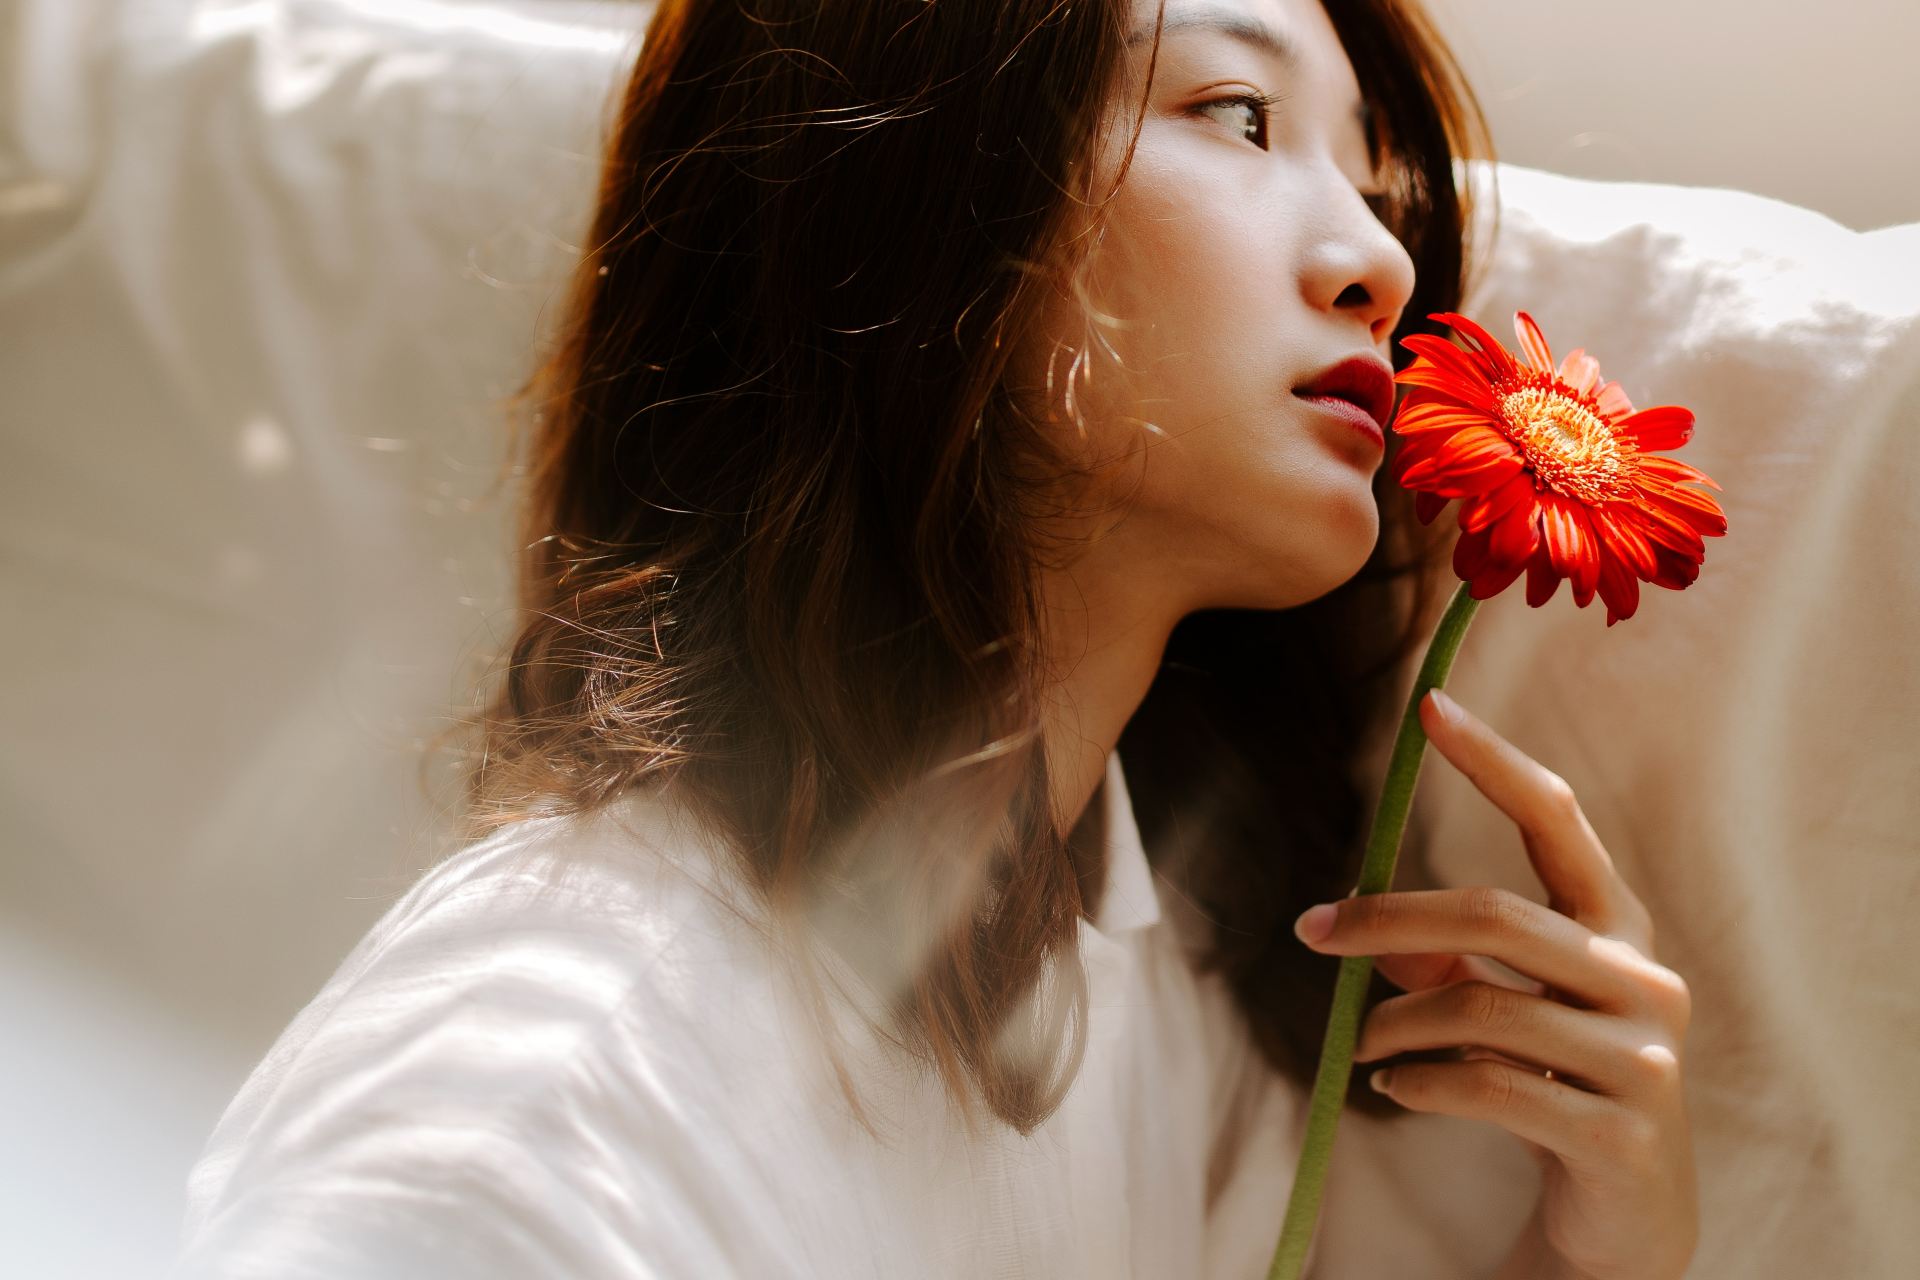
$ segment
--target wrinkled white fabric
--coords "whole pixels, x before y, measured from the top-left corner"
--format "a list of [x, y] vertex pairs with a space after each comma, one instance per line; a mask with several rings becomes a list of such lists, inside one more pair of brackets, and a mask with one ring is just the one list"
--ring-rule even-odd
[[[1114, 753], [1100, 795], [1109, 825], [1110, 884], [1080, 939], [1092, 986], [1086, 1055], [1064, 1106], [1028, 1139], [998, 1125], [970, 1142], [931, 1073], [906, 1073], [871, 1040], [850, 1039], [850, 1062], [883, 1130], [878, 1144], [855, 1126], [744, 903], [692, 824], [658, 797], [637, 792], [590, 822], [542, 818], [494, 835], [435, 868], [383, 917], [245, 1082], [194, 1170], [181, 1277], [772, 1277], [1242, 1278], [1260, 1273], [1272, 1251], [1296, 1153], [1300, 1097], [1259, 1064], [1216, 977], [1195, 980], [1173, 917], [1162, 910]], [[1231, 1168], [1208, 1168], [1231, 1107]]]

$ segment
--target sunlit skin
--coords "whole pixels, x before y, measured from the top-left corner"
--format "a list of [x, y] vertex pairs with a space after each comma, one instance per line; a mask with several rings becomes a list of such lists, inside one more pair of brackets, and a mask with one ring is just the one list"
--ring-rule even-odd
[[[1294, 397], [1291, 390], [1331, 363], [1366, 352], [1390, 360], [1390, 338], [1414, 287], [1414, 264], [1369, 203], [1380, 191], [1359, 119], [1360, 87], [1330, 21], [1315, 0], [1171, 0], [1136, 150], [1090, 270], [1094, 303], [1130, 326], [1105, 336], [1131, 377], [1074, 380], [1075, 406], [1087, 423], [1085, 442], [1064, 418], [1064, 388], [1080, 333], [1076, 301], [1059, 295], [1039, 336], [1015, 355], [1014, 386], [1046, 388], [1050, 359], [1059, 429], [1091, 473], [1074, 509], [1091, 513], [1070, 528], [1080, 548], [1071, 564], [1045, 574], [1051, 658], [1058, 676], [1046, 732], [1055, 792], [1066, 816], [1085, 811], [1123, 727], [1145, 696], [1174, 625], [1190, 611], [1218, 607], [1285, 609], [1328, 593], [1363, 567], [1380, 533], [1371, 484], [1381, 451], [1351, 428]], [[1117, 169], [1151, 54], [1150, 38], [1129, 47], [1129, 81], [1108, 109], [1122, 119], [1095, 190]], [[1180, 20], [1210, 13], [1241, 17], [1281, 33], [1300, 53], [1296, 68], [1220, 30]], [[1224, 101], [1237, 92], [1287, 96], [1266, 109]], [[1136, 4], [1133, 30], [1151, 33], [1157, 2]]]

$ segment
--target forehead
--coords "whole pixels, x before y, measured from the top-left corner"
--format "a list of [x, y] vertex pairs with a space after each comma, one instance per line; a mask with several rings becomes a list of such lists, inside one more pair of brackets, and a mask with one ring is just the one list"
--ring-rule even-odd
[[[1256, 54], [1288, 72], [1297, 73], [1316, 65], [1350, 76], [1339, 40], [1318, 0], [1165, 0], [1160, 29], [1163, 49], [1217, 42]], [[1143, 54], [1151, 48], [1156, 20], [1162, 10], [1162, 0], [1134, 0], [1128, 42], [1131, 51]]]
[[[1318, 0], [1165, 0], [1160, 27], [1160, 60], [1178, 63], [1187, 52], [1220, 51], [1235, 57], [1254, 57], [1292, 83], [1319, 79], [1353, 105], [1351, 114], [1365, 125], [1371, 113], [1361, 95], [1354, 71], [1329, 17]], [[1130, 62], [1143, 73], [1146, 58], [1152, 51], [1156, 19], [1162, 11], [1161, 0], [1134, 0], [1127, 43]]]

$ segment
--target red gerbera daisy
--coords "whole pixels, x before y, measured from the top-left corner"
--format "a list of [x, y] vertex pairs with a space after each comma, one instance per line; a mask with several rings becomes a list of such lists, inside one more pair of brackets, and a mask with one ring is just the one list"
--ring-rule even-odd
[[1693, 435], [1694, 414], [1670, 404], [1636, 411], [1616, 382], [1601, 382], [1598, 361], [1577, 348], [1555, 369], [1547, 342], [1530, 315], [1520, 310], [1514, 324], [1524, 359], [1517, 359], [1476, 323], [1452, 312], [1428, 317], [1454, 328], [1471, 346], [1465, 350], [1433, 335], [1412, 335], [1402, 342], [1419, 357], [1394, 379], [1407, 389], [1391, 426], [1402, 441], [1389, 475], [1416, 494], [1416, 514], [1429, 524], [1451, 499], [1463, 499], [1452, 565], [1474, 599], [1487, 600], [1527, 571], [1526, 603], [1537, 608], [1552, 598], [1562, 577], [1571, 580], [1576, 606], [1587, 607], [1597, 590], [1607, 608], [1607, 626], [1635, 614], [1642, 580], [1677, 591], [1693, 583], [1704, 559], [1704, 537], [1725, 535], [1726, 515], [1708, 494], [1681, 486], [1682, 481], [1722, 487], [1686, 463], [1653, 452], [1678, 448]]

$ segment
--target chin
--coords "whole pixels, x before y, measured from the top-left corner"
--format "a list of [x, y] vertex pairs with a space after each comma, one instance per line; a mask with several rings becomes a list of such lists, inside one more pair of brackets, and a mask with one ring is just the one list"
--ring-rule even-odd
[[1261, 599], [1242, 607], [1281, 609], [1295, 607], [1329, 594], [1356, 576], [1365, 566], [1379, 537], [1378, 511], [1369, 503], [1365, 512], [1349, 519], [1333, 518], [1320, 528], [1323, 536], [1307, 547], [1297, 541], [1275, 548], [1265, 563], [1289, 566], [1287, 572], [1279, 576], [1267, 574], [1251, 593]]
[[1280, 610], [1295, 607], [1330, 593], [1357, 575], [1369, 560], [1380, 535], [1380, 512], [1370, 487], [1364, 483], [1311, 490], [1305, 501], [1297, 488], [1282, 496], [1223, 498], [1213, 511], [1268, 513], [1258, 526], [1215, 524], [1203, 539], [1193, 536], [1195, 551], [1186, 557], [1193, 577], [1205, 575], [1208, 589], [1189, 603], [1189, 608]]
[[[1332, 548], [1327, 548], [1328, 558], [1303, 559], [1298, 547], [1278, 551], [1258, 569], [1250, 569], [1246, 577], [1221, 597], [1200, 607], [1277, 611], [1297, 607], [1329, 594], [1354, 577], [1366, 563], [1371, 548], [1362, 548], [1357, 555], [1331, 555]], [[1277, 574], [1271, 569], [1275, 563], [1287, 566]]]
[[1344, 582], [1360, 570], [1371, 555], [1380, 538], [1381, 524], [1379, 506], [1371, 487], [1362, 487], [1354, 500], [1340, 502], [1337, 509], [1329, 514], [1327, 526], [1328, 554], [1334, 558], [1350, 561], [1351, 566], [1340, 580]]

